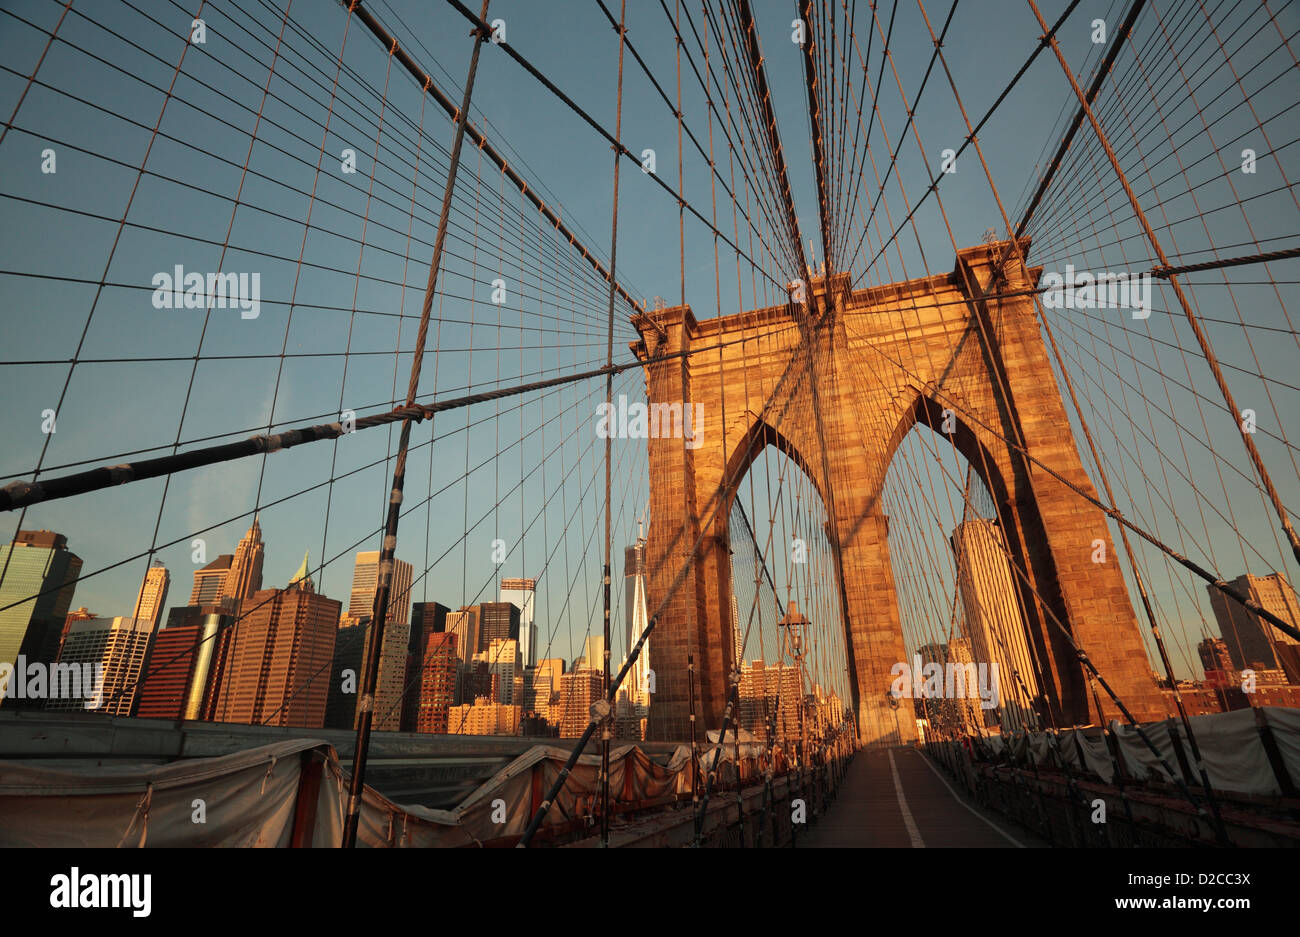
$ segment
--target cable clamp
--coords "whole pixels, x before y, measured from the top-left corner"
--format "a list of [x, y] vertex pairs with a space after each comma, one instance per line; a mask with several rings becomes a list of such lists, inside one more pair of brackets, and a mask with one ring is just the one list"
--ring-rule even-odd
[[25, 498], [34, 492], [40, 493], [39, 485], [23, 481], [16, 481], [4, 486], [2, 490], [11, 500], [11, 504]]

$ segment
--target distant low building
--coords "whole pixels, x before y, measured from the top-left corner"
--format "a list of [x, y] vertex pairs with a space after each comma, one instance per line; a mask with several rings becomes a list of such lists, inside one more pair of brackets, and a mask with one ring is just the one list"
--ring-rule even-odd
[[449, 716], [450, 733], [465, 735], [505, 735], [512, 736], [518, 733], [520, 717], [520, 706], [501, 704], [481, 697], [472, 704], [456, 706], [450, 709]]

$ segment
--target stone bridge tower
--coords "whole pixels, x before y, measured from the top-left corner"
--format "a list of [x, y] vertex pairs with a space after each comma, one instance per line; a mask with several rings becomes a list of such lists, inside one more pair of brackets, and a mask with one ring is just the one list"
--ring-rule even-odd
[[[854, 708], [863, 744], [905, 742], [917, 737], [909, 705], [889, 706], [890, 670], [905, 654], [881, 495], [887, 469], [903, 437], [918, 423], [943, 436], [968, 459], [993, 495], [1018, 577], [1030, 645], [1043, 667], [1043, 695], [1057, 725], [1093, 722], [1098, 716], [1081, 665], [1054, 621], [1066, 627], [1138, 719], [1164, 716], [1103, 512], [1020, 454], [1015, 443], [1090, 496], [1096, 493], [1083, 468], [1035, 315], [1031, 290], [1042, 272], [1009, 260], [999, 289], [979, 302], [1006, 241], [960, 250], [953, 272], [851, 292], [847, 274], [811, 284], [808, 308], [785, 305], [697, 321], [689, 307], [670, 308], [633, 320], [642, 338], [632, 349], [643, 361], [685, 351], [698, 351], [645, 366], [650, 403], [692, 403], [703, 416], [702, 440], [649, 439], [651, 523], [647, 554], [649, 609], [653, 612], [671, 591], [650, 643], [657, 687], [651, 708], [650, 736], [661, 740], [689, 737], [687, 659], [695, 659], [697, 715], [709, 729], [720, 725], [733, 665], [729, 507], [746, 470], [766, 445], [776, 446], [806, 472], [826, 506], [840, 594]], [[1091, 561], [1098, 538], [1106, 543], [1105, 563]], [[1118, 716], [1107, 700], [1105, 718]], [[704, 534], [693, 560], [689, 551]]]

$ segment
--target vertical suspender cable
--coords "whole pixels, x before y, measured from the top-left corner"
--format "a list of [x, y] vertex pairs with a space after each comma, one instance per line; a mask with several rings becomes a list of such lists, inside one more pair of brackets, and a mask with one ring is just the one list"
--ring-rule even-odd
[[[366, 649], [367, 662], [361, 699], [352, 773], [342, 844], [346, 848], [355, 847], [374, 704], [374, 697], [391, 588], [397, 534], [411, 428], [410, 417], [402, 422], [384, 534], [379, 561], [378, 579]], [[481, 46], [486, 34], [479, 28], [473, 31], [474, 43], [462, 102], [456, 117], [456, 128], [429, 274], [414, 351], [406, 402], [407, 408], [415, 404], [432, 306], [447, 229], [451, 203]], [[354, 0], [354, 11], [387, 47], [394, 50], [397, 44], [361, 6], [359, 0]], [[490, 0], [482, 0], [481, 18], [486, 16]]]
[[[626, 0], [622, 0], [620, 11], [617, 91], [611, 233], [610, 280], [607, 337], [607, 367], [612, 367], [614, 317], [619, 195], [623, 73], [626, 25]], [[610, 685], [610, 661], [611, 559], [612, 541], [611, 518], [611, 435], [606, 434], [604, 455], [605, 495], [603, 586], [603, 654], [602, 689], [608, 705]], [[606, 713], [606, 721], [602, 731], [601, 782], [601, 841], [603, 847], [608, 847], [609, 825], [609, 786], [611, 727], [609, 721], [610, 713]], [[612, 387], [613, 375], [611, 371], [606, 378], [606, 405], [612, 409]]]

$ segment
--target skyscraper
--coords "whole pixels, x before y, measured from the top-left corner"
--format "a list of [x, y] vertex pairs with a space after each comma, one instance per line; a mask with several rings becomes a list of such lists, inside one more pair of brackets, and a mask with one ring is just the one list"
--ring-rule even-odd
[[[478, 699], [493, 700], [499, 698], [499, 688], [496, 678], [490, 673], [488, 664], [481, 653], [476, 660], [463, 663], [461, 677], [460, 704], [471, 704]], [[451, 732], [456, 733], [456, 729], [452, 727]]]
[[625, 631], [626, 645], [629, 651], [644, 629], [646, 624], [644, 611], [646, 603], [645, 593], [646, 571], [646, 541], [640, 537], [635, 545], [625, 548]]
[[[648, 615], [646, 591], [645, 541], [640, 537], [636, 545], [625, 549], [626, 633], [629, 653], [648, 625]], [[650, 700], [650, 642], [648, 638], [620, 689], [618, 702], [620, 714], [629, 725], [634, 721], [640, 726], [640, 720], [648, 719]]]
[[88, 609], [87, 607], [82, 606], [77, 609], [66, 616], [64, 624], [60, 630], [60, 634], [57, 642], [55, 646], [54, 656], [57, 656], [58, 648], [61, 648], [63, 642], [66, 637], [67, 632], [72, 622], [76, 621], [92, 619], [101, 617]]
[[[375, 705], [372, 727], [374, 731], [401, 731], [404, 708], [418, 695], [418, 683], [408, 680], [409, 643], [409, 623], [396, 623], [391, 626], [386, 625], [382, 653], [375, 691]], [[367, 665], [363, 659], [363, 675]]]
[[97, 699], [90, 699], [94, 691], [77, 698], [66, 696], [48, 699], [45, 709], [71, 711], [89, 709], [114, 715], [130, 715], [139, 689], [139, 680], [155, 625], [151, 620], [116, 617], [111, 619], [89, 619], [71, 622], [57, 659], [60, 665], [102, 665], [102, 686]]
[[214, 721], [314, 728], [323, 727], [341, 603], [309, 590], [301, 583], [288, 588], [257, 591], [248, 599], [251, 609], [233, 630], [223, 662], [221, 681], [213, 714]]
[[68, 614], [82, 564], [81, 559], [67, 549], [67, 541], [63, 535], [47, 530], [19, 532], [13, 543], [0, 548], [0, 570], [5, 570], [0, 589], [0, 660], [15, 666], [21, 654], [28, 662], [51, 663], [58, 653], [58, 642]]
[[473, 656], [483, 648], [480, 636], [480, 607], [476, 606], [463, 606], [455, 612], [448, 612], [445, 623], [445, 630], [457, 636], [457, 654], [463, 663], [472, 660]]
[[156, 561], [147, 570], [141, 586], [132, 616], [139, 620], [146, 620], [153, 626], [158, 624], [165, 606], [170, 582], [169, 572], [161, 562]]
[[957, 561], [958, 580], [971, 652], [975, 664], [998, 664], [999, 709], [1004, 717], [1003, 725], [1010, 729], [1033, 728], [1036, 723], [1033, 701], [1038, 695], [1037, 675], [1032, 663], [1025, 623], [1003, 533], [996, 521], [976, 517], [957, 525], [951, 537]]
[[428, 632], [422, 658], [424, 666], [418, 671], [420, 682], [420, 692], [415, 730], [421, 732], [446, 734], [449, 729], [449, 714], [456, 702], [455, 695], [459, 660], [456, 655], [456, 637], [451, 632]]
[[[1213, 610], [1234, 669], [1284, 669], [1294, 658], [1297, 641], [1274, 627], [1258, 615], [1216, 589], [1207, 586]], [[1238, 577], [1229, 584], [1259, 605], [1294, 625], [1300, 625], [1300, 608], [1295, 591], [1283, 573], [1275, 573], [1262, 577], [1247, 574]]]
[[234, 554], [222, 554], [202, 568], [193, 572], [193, 586], [189, 602], [190, 606], [202, 606], [220, 604], [226, 577], [230, 570]]
[[520, 609], [520, 620], [519, 631], [520, 651], [523, 667], [530, 667], [535, 665], [537, 633], [534, 617], [536, 580], [521, 578], [505, 578], [501, 580], [500, 599], [502, 603], [512, 603]]
[[559, 722], [559, 704], [560, 678], [564, 672], [564, 660], [557, 658], [547, 658], [540, 661], [536, 667], [525, 670], [523, 691], [522, 710], [525, 715], [531, 714], [546, 721], [549, 725], [554, 726]]
[[[372, 724], [376, 731], [397, 731], [401, 730], [404, 696], [407, 691], [407, 665], [409, 656], [411, 591], [413, 568], [410, 564], [395, 558], [389, 593], [389, 601], [384, 629]], [[373, 616], [375, 599], [379, 583], [379, 551], [361, 551], [356, 554], [354, 575], [348, 612], [349, 616], [360, 618]], [[366, 672], [369, 663], [363, 658], [361, 675]]]
[[588, 635], [584, 642], [584, 653], [575, 663], [574, 670], [582, 666], [603, 674], [604, 666], [604, 635]]
[[[356, 554], [351, 594], [347, 614], [357, 618], [373, 616], [375, 596], [378, 588], [380, 551], [360, 551]], [[395, 621], [407, 626], [410, 622], [411, 590], [413, 571], [411, 564], [395, 558], [389, 594], [389, 606], [386, 617], [386, 628]]]
[[[972, 685], [966, 683], [964, 696], [955, 698], [939, 697], [931, 699], [922, 696], [914, 708], [919, 718], [923, 712], [928, 719], [931, 731], [930, 738], [948, 738], [979, 734], [986, 721], [979, 699], [971, 697]], [[917, 652], [924, 664], [935, 663], [946, 676], [948, 664], [963, 668], [975, 663], [968, 638], [955, 637], [947, 643], [928, 644], [918, 648]], [[921, 696], [919, 689], [924, 674], [912, 674], [914, 697]], [[967, 670], [962, 679], [975, 678], [974, 690], [978, 691], [978, 675]], [[1011, 675], [1000, 673], [998, 691], [1002, 691], [1001, 680]]]
[[310, 575], [310, 567], [309, 550], [305, 551], [303, 560], [298, 569], [288, 582], [290, 587], [297, 585], [309, 592], [315, 592], [314, 583]]
[[[420, 712], [425, 708], [423, 698], [427, 673], [425, 654], [430, 646], [429, 639], [433, 634], [446, 634], [446, 619], [450, 610], [439, 602], [426, 602], [412, 603], [408, 659], [407, 683], [409, 687], [403, 704], [402, 731], [419, 731]], [[451, 704], [455, 704], [456, 670], [453, 666], [451, 682]], [[456, 659], [456, 635], [447, 637], [452, 657]], [[446, 656], [441, 640], [437, 645], [439, 655]]]
[[[413, 603], [411, 614], [412, 633], [411, 648], [415, 648], [418, 642], [422, 647], [424, 639], [430, 633], [441, 633], [447, 631], [446, 622], [450, 609], [440, 603], [431, 601]], [[420, 642], [416, 640], [416, 635], [420, 636]]]
[[240, 540], [228, 571], [223, 582], [221, 600], [230, 610], [238, 614], [245, 600], [261, 589], [263, 564], [265, 548], [262, 539], [260, 525], [256, 515], [246, 536]]
[[336, 643], [331, 666], [328, 673], [328, 690], [325, 727], [336, 729], [355, 729], [357, 701], [361, 684], [361, 667], [369, 626], [357, 624], [347, 616], [342, 616], [336, 632]]
[[1227, 643], [1222, 638], [1206, 637], [1196, 647], [1205, 674], [1206, 682], [1214, 687], [1235, 681], [1236, 675]]
[[510, 602], [485, 602], [480, 605], [480, 649], [486, 649], [493, 640], [520, 639], [520, 608]]
[[744, 633], [741, 625], [737, 598], [733, 590], [731, 598], [731, 607], [733, 618], [733, 659], [736, 663], [739, 667], [743, 661], [744, 645]]
[[772, 741], [792, 742], [801, 738], [800, 713], [802, 683], [798, 667], [790, 665], [767, 666], [762, 659], [756, 659], [741, 668], [741, 678], [737, 693], [739, 726], [760, 739], [767, 739], [769, 719], [776, 735]]
[[475, 656], [474, 663], [486, 663], [488, 673], [493, 677], [492, 683], [496, 688], [495, 702], [515, 705], [522, 702], [514, 698], [514, 682], [516, 674], [520, 673], [518, 642], [512, 638], [507, 640], [493, 639], [486, 650]]
[[210, 720], [218, 681], [219, 663], [233, 629], [234, 618], [221, 605], [173, 608], [166, 627], [156, 632], [142, 669], [143, 677], [139, 691], [135, 715], [140, 718]]
[[560, 678], [560, 707], [559, 720], [560, 738], [577, 738], [582, 735], [590, 721], [590, 706], [602, 696], [602, 674], [596, 670], [585, 668], [564, 673]]

